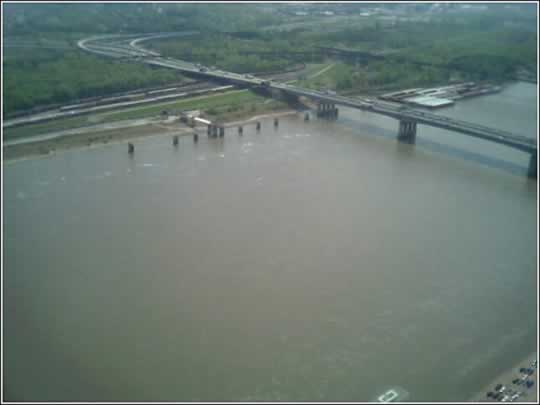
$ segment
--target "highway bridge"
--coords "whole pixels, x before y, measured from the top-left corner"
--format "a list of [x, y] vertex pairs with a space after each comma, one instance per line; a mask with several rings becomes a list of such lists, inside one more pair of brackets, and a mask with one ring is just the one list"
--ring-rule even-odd
[[352, 98], [275, 82], [247, 75], [207, 68], [194, 63], [163, 57], [158, 53], [140, 46], [143, 41], [159, 38], [187, 35], [184, 31], [179, 33], [160, 33], [140, 35], [113, 35], [95, 37], [84, 39], [78, 42], [78, 46], [83, 50], [106, 56], [118, 58], [131, 58], [137, 61], [151, 65], [165, 67], [213, 79], [224, 80], [239, 85], [262, 88], [272, 91], [278, 91], [290, 96], [309, 98], [318, 102], [321, 111], [333, 111], [337, 113], [336, 104], [391, 117], [399, 121], [398, 139], [404, 142], [414, 143], [416, 138], [416, 130], [418, 124], [430, 126], [464, 134], [510, 147], [531, 154], [528, 173], [530, 177], [537, 178], [537, 144], [535, 139], [515, 135], [509, 132], [406, 107], [398, 106], [365, 98]]

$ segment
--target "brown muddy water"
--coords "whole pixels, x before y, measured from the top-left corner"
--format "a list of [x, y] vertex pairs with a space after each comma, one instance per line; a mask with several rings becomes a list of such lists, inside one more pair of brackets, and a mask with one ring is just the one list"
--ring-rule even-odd
[[[259, 134], [251, 123], [240, 138], [235, 129], [228, 129], [224, 139], [181, 138], [179, 148], [173, 148], [170, 136], [136, 139], [134, 157], [128, 157], [126, 143], [63, 152], [44, 158], [5, 163], [4, 174], [4, 387], [7, 400], [48, 401], [370, 401], [393, 385], [407, 392], [411, 401], [464, 401], [505, 368], [536, 349], [536, 227], [537, 183], [524, 177], [528, 161], [525, 154], [458, 134], [419, 126], [417, 146], [396, 143], [397, 121], [343, 108], [337, 123], [314, 119], [305, 124], [302, 114], [281, 119], [278, 130], [266, 119]], [[517, 82], [500, 94], [462, 101], [439, 113], [506, 129], [525, 136], [536, 136], [536, 86]]]

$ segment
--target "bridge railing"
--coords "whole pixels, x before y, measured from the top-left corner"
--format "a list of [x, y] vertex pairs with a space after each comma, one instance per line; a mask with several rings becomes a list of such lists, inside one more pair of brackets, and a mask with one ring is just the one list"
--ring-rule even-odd
[[[420, 118], [423, 120], [431, 120], [446, 126], [460, 127], [472, 130], [481, 131], [488, 135], [501, 136], [514, 141], [530, 145], [536, 145], [535, 139], [515, 135], [506, 131], [486, 126], [457, 119], [446, 117], [435, 114], [409, 109], [404, 111], [397, 108], [392, 108], [386, 105], [382, 106], [375, 102], [371, 104], [377, 111], [391, 115], [408, 116], [413, 119]], [[318, 91], [309, 91], [296, 87], [291, 88], [294, 92], [317, 97], [338, 103], [357, 106], [361, 108], [366, 108], [370, 106], [370, 103], [363, 102], [359, 100], [354, 100], [345, 97], [329, 95]]]
[[[521, 136], [517, 136], [509, 132], [474, 123], [413, 109], [405, 109], [384, 105], [374, 102], [368, 102], [361, 100], [357, 100], [337, 95], [332, 95], [319, 91], [301, 88], [284, 84], [272, 84], [270, 87], [299, 95], [316, 98], [326, 102], [344, 105], [365, 110], [369, 110], [398, 119], [404, 119], [408, 118], [424, 124], [470, 133], [487, 139], [492, 138], [507, 144], [515, 143], [521, 145], [523, 149], [528, 148], [536, 148], [536, 140]], [[98, 53], [114, 56], [109, 52], [115, 52], [129, 56], [144, 56], [148, 51], [131, 46], [133, 43], [154, 37], [174, 35], [174, 33], [162, 34], [148, 34], [137, 41], [133, 41], [127, 46], [123, 44], [116, 44], [104, 41], [96, 43], [95, 42], [103, 39], [110, 40], [113, 36], [94, 37], [86, 40], [79, 41], [79, 46], [84, 49]], [[173, 61], [163, 60], [146, 60], [150, 64], [180, 68], [186, 72], [199, 73], [212, 77], [225, 78], [232, 80], [238, 83], [251, 84], [262, 83], [255, 78], [250, 80], [242, 75], [226, 72], [218, 73], [210, 71], [201, 72], [195, 67], [181, 66]], [[132, 34], [114, 36], [124, 42], [129, 37], [134, 38]]]
[[423, 118], [428, 118], [437, 121], [442, 122], [448, 125], [459, 126], [470, 129], [483, 131], [483, 132], [500, 136], [504, 136], [506, 138], [514, 140], [531, 144], [535, 144], [536, 143], [534, 139], [521, 136], [513, 134], [507, 131], [489, 127], [479, 124], [469, 122], [453, 118], [451, 118], [429, 113], [420, 112], [414, 111], [407, 111], [414, 116], [419, 116]]

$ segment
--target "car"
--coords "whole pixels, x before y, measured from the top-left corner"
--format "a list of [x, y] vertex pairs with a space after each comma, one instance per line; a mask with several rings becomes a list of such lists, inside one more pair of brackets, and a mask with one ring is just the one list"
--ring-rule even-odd
[[534, 381], [530, 380], [527, 380], [526, 383], [525, 382], [527, 388], [531, 388], [534, 384]]
[[490, 392], [487, 392], [486, 396], [489, 398], [491, 398], [495, 395], [494, 394], [492, 391], [488, 391]]
[[502, 384], [497, 384], [494, 389], [495, 389], [496, 392], [503, 392], [505, 388]]

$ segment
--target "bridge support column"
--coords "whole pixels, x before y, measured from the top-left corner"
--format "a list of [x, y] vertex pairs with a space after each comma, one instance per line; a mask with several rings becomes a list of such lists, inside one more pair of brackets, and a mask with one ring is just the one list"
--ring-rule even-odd
[[537, 152], [536, 150], [531, 154], [530, 158], [528, 170], [528, 177], [536, 179], [537, 177]]
[[416, 125], [417, 127], [416, 121], [399, 120], [399, 124], [398, 141], [405, 143], [414, 144], [416, 140]]
[[224, 137], [225, 129], [223, 126], [219, 128], [219, 137]]
[[338, 110], [335, 105], [336, 104], [331, 104], [331, 115], [333, 119], [337, 119], [338, 114]]
[[317, 105], [317, 117], [323, 117], [325, 114], [326, 108], [326, 104], [323, 102], [319, 102]]
[[338, 110], [335, 105], [334, 103], [319, 102], [317, 106], [317, 117], [321, 117], [325, 118], [336, 119], [338, 114]]

